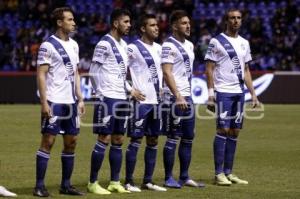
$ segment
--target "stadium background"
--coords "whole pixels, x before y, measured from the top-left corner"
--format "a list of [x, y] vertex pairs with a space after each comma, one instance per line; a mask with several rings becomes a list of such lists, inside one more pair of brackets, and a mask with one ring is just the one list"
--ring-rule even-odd
[[[299, 131], [300, 101], [299, 87], [300, 51], [299, 33], [300, 23], [300, 0], [280, 1], [273, 0], [253, 1], [242, 1], [158, 0], [55, 0], [44, 1], [40, 0], [0, 0], [0, 184], [19, 194], [19, 198], [32, 198], [32, 189], [34, 185], [35, 155], [39, 142], [40, 108], [38, 104], [23, 104], [27, 103], [37, 103], [35, 74], [38, 45], [51, 34], [49, 15], [53, 8], [69, 4], [75, 11], [78, 30], [74, 36], [80, 46], [80, 64], [82, 75], [88, 69], [94, 46], [103, 34], [109, 30], [109, 14], [113, 8], [126, 7], [130, 9], [135, 20], [143, 11], [157, 14], [161, 31], [159, 41], [163, 40], [169, 32], [167, 18], [172, 10], [178, 8], [187, 10], [192, 16], [192, 40], [196, 47], [195, 77], [203, 79], [203, 56], [210, 38], [220, 32], [221, 16], [227, 7], [240, 7], [245, 14], [241, 35], [250, 40], [254, 60], [250, 66], [255, 79], [262, 77], [269, 77], [257, 82], [257, 89], [268, 87], [259, 97], [262, 102], [275, 104], [267, 104], [257, 111], [250, 111], [247, 115], [255, 117], [263, 116], [260, 120], [246, 119], [243, 132], [240, 137], [235, 172], [249, 181], [249, 186], [217, 187], [213, 185], [213, 172], [212, 145], [215, 121], [205, 112], [205, 105], [198, 105], [199, 116], [196, 128], [196, 136], [193, 147], [193, 160], [191, 166], [191, 175], [207, 184], [205, 190], [188, 188], [160, 193], [145, 191], [139, 194], [103, 196], [101, 198], [182, 198], [186, 197], [193, 198], [264, 199], [295, 199], [300, 198], [300, 175], [299, 171], [300, 137]], [[84, 190], [88, 179], [90, 154], [96, 138], [91, 133], [92, 106], [87, 101], [87, 113], [82, 120], [83, 124], [78, 145], [73, 181], [74, 185]], [[59, 136], [52, 151], [46, 178], [47, 186], [55, 198], [67, 198], [57, 194], [60, 180], [60, 154], [63, 142]], [[161, 138], [159, 148], [157, 166], [154, 179], [156, 183], [163, 184], [162, 148], [165, 138]], [[135, 175], [137, 184], [141, 183], [143, 172], [143, 146], [139, 153], [139, 159]], [[108, 159], [106, 158], [100, 178], [100, 184], [107, 185], [109, 177]], [[131, 31], [128, 41], [135, 39], [135, 33]], [[98, 198], [100, 197], [89, 194], [85, 198]], [[177, 161], [174, 172], [177, 178], [178, 165]], [[83, 79], [83, 86], [87, 86], [87, 79]], [[122, 181], [124, 176], [124, 167], [122, 167]], [[197, 94], [205, 91], [196, 89]]]

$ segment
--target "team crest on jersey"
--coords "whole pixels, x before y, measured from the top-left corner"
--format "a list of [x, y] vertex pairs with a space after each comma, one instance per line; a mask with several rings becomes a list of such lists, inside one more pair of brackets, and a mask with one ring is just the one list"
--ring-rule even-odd
[[241, 46], [242, 50], [245, 50], [246, 48], [244, 44], [242, 42]]

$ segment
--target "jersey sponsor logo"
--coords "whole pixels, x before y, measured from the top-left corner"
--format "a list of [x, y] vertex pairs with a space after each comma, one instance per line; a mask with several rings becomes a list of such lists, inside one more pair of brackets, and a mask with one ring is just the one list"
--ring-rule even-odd
[[121, 70], [120, 69], [121, 74], [118, 75], [118, 78], [121, 79], [121, 78], [124, 79], [125, 78], [127, 73], [126, 68], [124, 61], [121, 61], [119, 64], [119, 66]]
[[100, 49], [107, 50], [107, 47], [103, 46], [99, 46]]
[[149, 78], [148, 81], [148, 83], [152, 83], [156, 84], [158, 82], [158, 78]]
[[162, 56], [168, 56], [170, 54], [171, 48], [169, 47], [163, 47], [162, 50]]
[[155, 65], [153, 64], [152, 64], [149, 69], [150, 71], [151, 76], [152, 78], [156, 78], [157, 76], [157, 69]]
[[162, 47], [162, 51], [167, 50], [171, 50], [171, 48], [169, 47]]
[[45, 48], [41, 48], [40, 47], [39, 52], [47, 52], [47, 49]]
[[65, 78], [68, 80], [74, 81], [72, 80], [74, 80], [73, 75], [74, 77], [74, 72], [72, 63], [70, 62], [68, 62], [65, 64], [68, 75], [69, 76]]
[[231, 73], [235, 73], [239, 75], [243, 74], [242, 73], [242, 71], [240, 67], [240, 63], [238, 57], [236, 56], [232, 58], [232, 63], [234, 67], [235, 68], [231, 70]]
[[144, 59], [148, 60], [152, 60], [152, 57], [150, 56], [145, 56]]
[[211, 54], [213, 49], [215, 46], [214, 44], [209, 44], [207, 50], [207, 54]]

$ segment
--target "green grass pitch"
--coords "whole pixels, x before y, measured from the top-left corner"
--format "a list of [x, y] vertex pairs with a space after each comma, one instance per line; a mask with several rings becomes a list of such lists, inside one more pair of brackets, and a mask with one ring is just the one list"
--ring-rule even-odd
[[[248, 116], [258, 116], [263, 113], [264, 117], [258, 120], [245, 120], [244, 127], [239, 138], [234, 172], [249, 181], [249, 186], [235, 185], [228, 187], [221, 187], [213, 185], [214, 172], [213, 167], [212, 144], [215, 132], [214, 127], [215, 123], [214, 119], [207, 119], [208, 115], [204, 112], [204, 106], [200, 106], [199, 113], [202, 117], [196, 121], [196, 136], [193, 146], [193, 157], [190, 169], [190, 175], [196, 180], [200, 180], [206, 182], [206, 188], [202, 189], [185, 187], [179, 190], [169, 189], [164, 193], [146, 191], [126, 195], [122, 194], [113, 194], [109, 196], [97, 196], [89, 193], [84, 198], [144, 198], [162, 198], [166, 199], [173, 198], [230, 199], [300, 199], [300, 105], [264, 105], [264, 112], [249, 112]], [[32, 191], [35, 180], [35, 154], [40, 142], [40, 105], [0, 105], [0, 184], [17, 193], [21, 199], [33, 198]], [[75, 186], [85, 191], [89, 176], [90, 154], [95, 142], [95, 137], [91, 132], [91, 127], [87, 127], [92, 117], [92, 106], [88, 105], [85, 117], [82, 122], [86, 125], [81, 130], [76, 153], [76, 161], [72, 181]], [[51, 155], [46, 176], [46, 183], [47, 187], [54, 198], [72, 198], [67, 196], [60, 196], [58, 192], [61, 174], [60, 153], [62, 149], [62, 138], [58, 136]], [[162, 185], [164, 176], [162, 160], [162, 148], [165, 138], [161, 137], [159, 146], [158, 159], [154, 177], [155, 182]], [[135, 175], [135, 180], [137, 184], [141, 183], [143, 172], [143, 147], [140, 148]], [[107, 186], [110, 174], [107, 156], [99, 175], [100, 185]], [[178, 179], [178, 157], [173, 171]], [[121, 176], [124, 180], [124, 165], [123, 163]], [[123, 147], [125, 153], [126, 142]]]

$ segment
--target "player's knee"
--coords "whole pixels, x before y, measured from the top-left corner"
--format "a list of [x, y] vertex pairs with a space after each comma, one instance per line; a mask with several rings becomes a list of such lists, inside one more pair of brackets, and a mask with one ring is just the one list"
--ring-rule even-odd
[[111, 140], [111, 136], [109, 135], [98, 135], [98, 139], [97, 137], [98, 141], [99, 141], [106, 144], [109, 144]]
[[240, 130], [241, 129], [231, 129], [229, 132], [229, 136], [236, 137], [238, 137]]
[[112, 135], [111, 139], [111, 143], [114, 144], [118, 145], [122, 145], [124, 141], [124, 136], [122, 135]]
[[75, 151], [75, 150], [77, 143], [77, 138], [76, 136], [73, 136], [65, 138], [64, 143], [64, 150], [62, 151], [66, 152], [70, 152], [70, 153]]
[[46, 152], [50, 152], [55, 142], [55, 136], [49, 135], [43, 135], [41, 143], [40, 149]]
[[158, 144], [158, 137], [153, 136], [155, 137], [150, 136], [152, 137], [147, 137], [146, 139], [147, 145], [149, 145], [154, 146]]
[[230, 132], [230, 129], [228, 128], [220, 128], [222, 129], [218, 129], [217, 132], [217, 133], [221, 135], [228, 136]]

